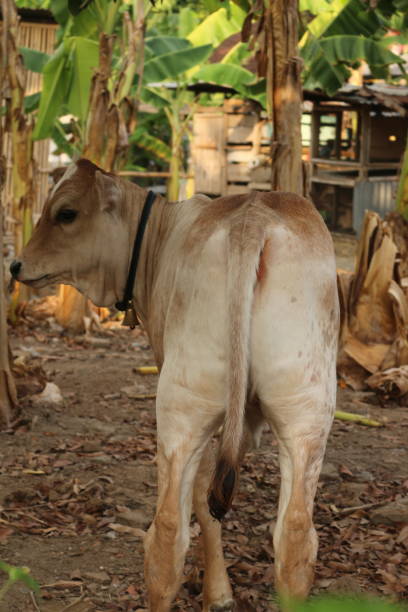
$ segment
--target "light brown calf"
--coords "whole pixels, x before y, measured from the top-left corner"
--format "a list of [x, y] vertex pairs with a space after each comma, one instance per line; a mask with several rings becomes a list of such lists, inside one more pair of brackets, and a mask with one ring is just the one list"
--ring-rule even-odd
[[[220, 525], [211, 515], [221, 518], [230, 507], [237, 480], [240, 459], [251, 440], [258, 439], [264, 423], [270, 426], [278, 439], [282, 480], [277, 523], [274, 532], [276, 587], [282, 597], [306, 598], [312, 583], [318, 541], [312, 519], [314, 497], [335, 405], [336, 379], [335, 367], [338, 312], [334, 256], [329, 232], [311, 203], [295, 195], [286, 193], [256, 193], [213, 200], [199, 195], [186, 202], [169, 203], [160, 197], [154, 203], [143, 240], [134, 293], [135, 307], [147, 331], [160, 369], [157, 397], [159, 495], [156, 514], [145, 541], [145, 573], [150, 611], [168, 611], [181, 583], [185, 553], [189, 544], [189, 527], [192, 505], [202, 529], [205, 561], [204, 610], [232, 610], [232, 593], [223, 560]], [[142, 188], [102, 171], [84, 159], [69, 167], [51, 193], [31, 240], [11, 270], [20, 281], [39, 288], [57, 282], [72, 284], [100, 306], [109, 306], [122, 299], [134, 239], [146, 193]], [[211, 451], [211, 438], [222, 424], [223, 431], [216, 459]]]

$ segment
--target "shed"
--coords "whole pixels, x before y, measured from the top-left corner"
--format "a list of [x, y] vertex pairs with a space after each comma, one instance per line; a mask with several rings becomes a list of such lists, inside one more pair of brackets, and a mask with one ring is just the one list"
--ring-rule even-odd
[[304, 91], [304, 98], [312, 102], [310, 162], [311, 166], [311, 196], [316, 205], [322, 212], [331, 229], [351, 229], [358, 233], [361, 229], [365, 209], [376, 211], [382, 216], [394, 208], [400, 163], [405, 148], [408, 129], [408, 87], [374, 84], [361, 87], [346, 85], [332, 97], [316, 91]]
[[[304, 110], [302, 118], [302, 148], [304, 162], [310, 166], [311, 196], [331, 229], [359, 232], [366, 208], [383, 215], [394, 208], [399, 169], [408, 130], [408, 87], [374, 84], [361, 87], [346, 85], [332, 98], [320, 91], [304, 91]], [[269, 148], [272, 137], [272, 127], [257, 104], [232, 98], [217, 108], [199, 107], [193, 118], [193, 156], [196, 191], [214, 195], [241, 193], [252, 189], [270, 190], [270, 175]]]

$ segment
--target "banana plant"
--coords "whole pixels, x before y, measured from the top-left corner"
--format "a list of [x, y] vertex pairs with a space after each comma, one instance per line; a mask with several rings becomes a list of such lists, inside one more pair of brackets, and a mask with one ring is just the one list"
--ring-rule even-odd
[[[254, 75], [239, 64], [249, 53], [246, 46], [238, 43], [224, 59], [221, 64], [213, 64], [208, 61], [215, 48], [227, 38], [240, 32], [245, 18], [245, 10], [237, 4], [231, 2], [219, 9], [219, 2], [205, 2], [209, 10], [216, 9], [198, 24], [190, 7], [185, 7], [180, 11], [177, 30], [185, 36], [174, 37], [162, 34], [146, 38], [146, 57], [142, 95], [143, 100], [153, 105], [165, 114], [171, 130], [171, 144], [170, 177], [168, 185], [168, 197], [172, 200], [177, 200], [180, 174], [184, 156], [183, 142], [190, 137], [189, 126], [195, 108], [196, 98], [188, 89], [189, 84], [202, 81], [233, 87], [244, 95], [249, 94], [247, 87], [255, 81]], [[184, 109], [188, 109], [182, 117]]]
[[384, 36], [392, 25], [391, 21], [399, 19], [401, 26], [407, 28], [406, 12], [408, 8], [408, 0], [387, 0], [387, 3], [378, 2], [376, 8], [372, 8], [362, 0], [300, 0], [299, 6], [304, 15], [313, 17], [305, 17], [304, 32], [299, 43], [300, 52], [305, 64], [303, 75], [304, 87], [308, 89], [321, 88], [332, 96], [349, 78], [351, 69], [363, 61], [367, 63], [374, 78], [390, 78], [390, 68], [392, 64], [399, 66], [401, 74], [404, 77], [404, 60], [386, 48], [390, 41]]

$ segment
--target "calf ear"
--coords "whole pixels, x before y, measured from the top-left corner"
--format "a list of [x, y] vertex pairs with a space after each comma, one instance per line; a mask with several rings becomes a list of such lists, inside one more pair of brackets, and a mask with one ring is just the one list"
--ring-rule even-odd
[[67, 169], [67, 166], [60, 166], [62, 167], [57, 167], [50, 171], [49, 176], [51, 180], [52, 186], [55, 186], [59, 181], [65, 173]]
[[110, 212], [118, 208], [121, 194], [120, 189], [116, 182], [115, 178], [101, 171], [97, 170], [95, 173], [95, 182], [101, 209], [102, 210]]

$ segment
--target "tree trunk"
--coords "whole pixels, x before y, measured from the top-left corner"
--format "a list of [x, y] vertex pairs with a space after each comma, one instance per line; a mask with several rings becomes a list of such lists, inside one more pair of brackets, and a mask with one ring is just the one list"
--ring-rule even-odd
[[301, 153], [301, 121], [302, 103], [301, 70], [302, 64], [297, 52], [298, 38], [298, 0], [268, 0], [268, 4], [265, 14], [265, 35], [267, 70], [266, 69], [267, 85], [268, 111], [273, 123], [273, 139], [271, 143], [271, 186], [273, 190], [291, 191], [303, 195], [307, 195], [303, 175]]
[[[3, 230], [4, 226], [3, 219], [3, 206], [0, 202], [0, 424], [9, 427], [10, 423], [12, 410], [17, 404], [16, 389], [10, 367], [10, 353], [7, 332], [7, 312], [5, 296], [4, 267], [3, 257], [4, 255]], [[0, 149], [0, 194], [5, 180], [6, 170], [6, 160]], [[0, 118], [0, 143], [3, 143], [3, 126]], [[3, 70], [0, 68], [0, 79], [3, 75]]]

